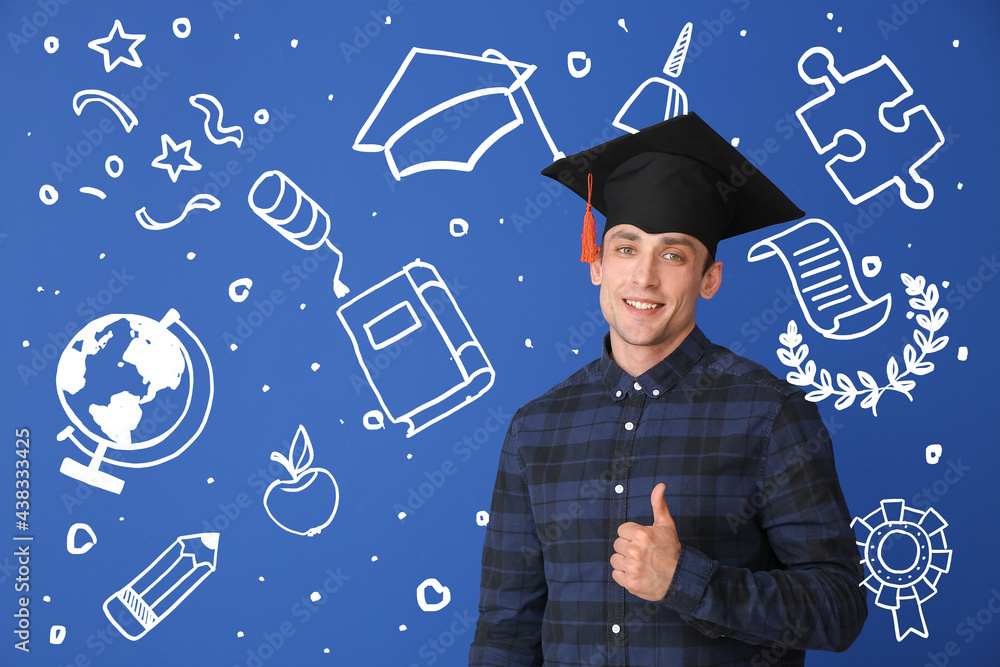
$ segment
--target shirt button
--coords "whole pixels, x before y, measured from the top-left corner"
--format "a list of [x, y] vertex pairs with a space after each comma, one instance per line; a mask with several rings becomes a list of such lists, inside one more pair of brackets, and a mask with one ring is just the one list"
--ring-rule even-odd
[[633, 385], [636, 391], [641, 391], [642, 389], [641, 385], [637, 382], [635, 382], [634, 385]]
[[619, 494], [623, 493], [624, 489], [623, 485], [619, 484], [615, 486], [615, 492]]
[[621, 629], [620, 625], [615, 623], [612, 627], [612, 632], [616, 634], [620, 633]]
[[633, 430], [634, 426], [635, 425], [631, 422], [626, 422], [625, 427], [625, 429], [629, 431]]
[[622, 393], [622, 391], [618, 390], [615, 395], [617, 396], [615, 397], [621, 397]]
[[652, 393], [654, 397], [659, 395], [660, 393], [661, 392], [657, 389], [654, 389]]

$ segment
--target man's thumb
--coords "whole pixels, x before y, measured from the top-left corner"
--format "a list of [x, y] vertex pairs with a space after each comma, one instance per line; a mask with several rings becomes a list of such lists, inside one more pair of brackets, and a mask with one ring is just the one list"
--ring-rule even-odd
[[669, 512], [664, 496], [666, 485], [663, 483], [659, 483], [654, 488], [651, 495], [651, 502], [653, 514], [653, 525], [664, 525], [672, 523], [672, 519]]

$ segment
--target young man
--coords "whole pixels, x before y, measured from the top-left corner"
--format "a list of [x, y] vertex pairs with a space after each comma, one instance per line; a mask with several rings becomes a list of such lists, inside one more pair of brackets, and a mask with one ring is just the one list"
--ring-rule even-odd
[[714, 260], [718, 240], [804, 215], [769, 181], [696, 115], [687, 114], [561, 160], [542, 172], [572, 188], [608, 218], [599, 250], [585, 232], [584, 251], [609, 329], [602, 356], [515, 413], [502, 450], [484, 549], [479, 619], [469, 665], [507, 667], [514, 665], [802, 665], [805, 649], [843, 651], [855, 640], [867, 615], [860, 559], [835, 467], [830, 439], [816, 408], [803, 393], [756, 364], [709, 342], [695, 324], [696, 301], [713, 297], [722, 282], [722, 263]]

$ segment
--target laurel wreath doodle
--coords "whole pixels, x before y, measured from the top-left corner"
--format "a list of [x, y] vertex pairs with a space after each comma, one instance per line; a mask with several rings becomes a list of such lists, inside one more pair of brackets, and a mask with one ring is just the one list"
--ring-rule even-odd
[[861, 396], [860, 408], [871, 409], [873, 416], [877, 416], [876, 406], [882, 395], [889, 390], [903, 394], [912, 402], [911, 392], [917, 383], [905, 377], [926, 375], [934, 370], [934, 363], [926, 360], [927, 356], [943, 349], [950, 339], [946, 336], [935, 337], [935, 333], [946, 323], [949, 314], [946, 308], [935, 309], [939, 299], [938, 286], [926, 283], [924, 276], [913, 277], [903, 272], [900, 276], [908, 296], [910, 308], [917, 312], [915, 319], [919, 327], [912, 332], [916, 347], [909, 343], [904, 346], [902, 372], [895, 356], [891, 356], [886, 366], [887, 385], [880, 385], [873, 375], [863, 370], [856, 371], [860, 388], [845, 373], [836, 373], [836, 388], [831, 373], [825, 369], [818, 369], [814, 361], [808, 359], [809, 347], [804, 343], [794, 320], [789, 321], [786, 333], [779, 335], [779, 342], [788, 349], [777, 349], [777, 355], [783, 364], [793, 369], [786, 374], [787, 381], [797, 386], [815, 388], [805, 396], [810, 402], [819, 402], [831, 396], [837, 396], [834, 406], [839, 411], [849, 407]]

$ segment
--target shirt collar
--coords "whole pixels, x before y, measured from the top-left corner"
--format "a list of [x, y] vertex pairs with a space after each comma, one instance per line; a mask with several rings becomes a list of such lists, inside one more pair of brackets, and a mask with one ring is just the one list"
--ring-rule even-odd
[[660, 398], [689, 372], [703, 355], [709, 344], [707, 338], [696, 325], [692, 331], [673, 352], [638, 377], [632, 377], [622, 369], [611, 357], [610, 334], [605, 335], [600, 365], [605, 385], [613, 400], [618, 401], [641, 392], [652, 398]]

